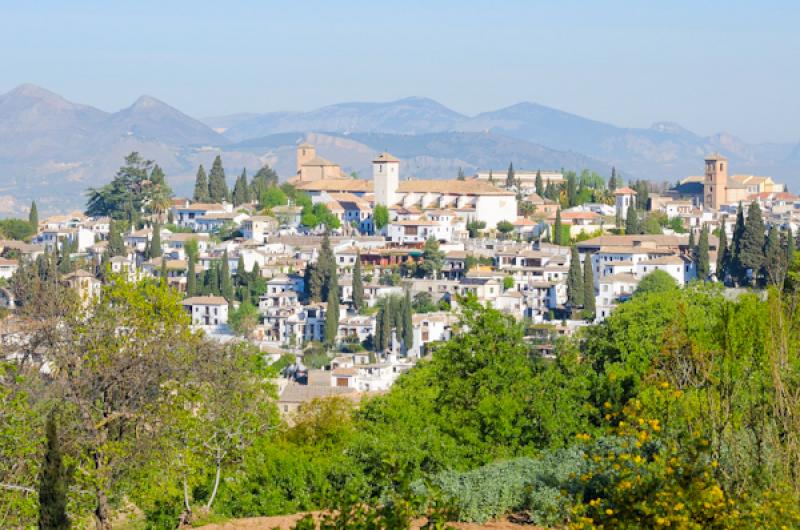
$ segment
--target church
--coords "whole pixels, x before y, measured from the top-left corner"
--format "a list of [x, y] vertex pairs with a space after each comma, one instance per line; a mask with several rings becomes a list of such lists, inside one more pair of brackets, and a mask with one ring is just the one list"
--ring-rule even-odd
[[487, 228], [495, 228], [500, 221], [514, 222], [517, 217], [517, 202], [515, 193], [495, 187], [492, 183], [480, 179], [458, 180], [430, 180], [400, 179], [400, 160], [388, 153], [381, 153], [372, 162], [373, 173], [371, 181], [352, 178], [344, 174], [338, 165], [317, 156], [312, 146], [304, 144], [298, 146], [297, 160], [298, 164], [296, 177], [290, 181], [296, 188], [309, 194], [314, 202], [328, 202], [338, 194], [352, 194], [374, 205], [382, 205], [388, 208], [392, 219], [407, 212], [423, 213], [438, 210], [450, 210], [467, 223], [473, 221], [484, 222]]
[[785, 191], [785, 186], [774, 182], [771, 177], [748, 175], [736, 175], [728, 176], [728, 161], [725, 157], [718, 154], [713, 154], [706, 157], [705, 162], [705, 172], [703, 180], [703, 203], [706, 210], [719, 210], [722, 205], [734, 204], [749, 201], [752, 195], [763, 193], [775, 193]]

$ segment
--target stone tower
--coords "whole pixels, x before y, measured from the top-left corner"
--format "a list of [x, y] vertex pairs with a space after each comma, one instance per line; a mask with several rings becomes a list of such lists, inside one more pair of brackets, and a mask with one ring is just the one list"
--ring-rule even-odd
[[726, 158], [717, 154], [713, 154], [706, 157], [705, 162], [704, 201], [704, 205], [706, 209], [717, 210], [726, 202], [728, 169], [727, 166], [728, 162]]
[[296, 153], [296, 162], [297, 164], [296, 173], [298, 177], [302, 177], [302, 169], [303, 165], [316, 157], [316, 151], [314, 146], [307, 143], [303, 143], [298, 145]]
[[399, 186], [399, 160], [388, 153], [383, 152], [373, 160], [373, 180], [375, 203], [389, 207], [397, 203], [398, 199], [397, 191]]

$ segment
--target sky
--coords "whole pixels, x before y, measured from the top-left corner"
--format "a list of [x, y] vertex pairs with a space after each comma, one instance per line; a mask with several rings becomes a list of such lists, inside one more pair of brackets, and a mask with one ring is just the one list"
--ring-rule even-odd
[[70, 99], [111, 111], [128, 106], [141, 94], [150, 94], [195, 117], [286, 110], [307, 110], [344, 101], [386, 101], [409, 96], [428, 96], [464, 114], [474, 114], [527, 100], [621, 126], [648, 127], [656, 121], [672, 121], [702, 135], [726, 131], [751, 142], [795, 142], [800, 140], [800, 30], [800, 1], [646, 1], [532, 1], [408, 0], [401, 2], [340, 0], [268, 1], [47, 1], [0, 1], [0, 94], [29, 81]]

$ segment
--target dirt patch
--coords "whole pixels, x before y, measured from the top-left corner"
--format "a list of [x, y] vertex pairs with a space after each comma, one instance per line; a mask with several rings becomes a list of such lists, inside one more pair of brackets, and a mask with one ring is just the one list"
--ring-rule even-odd
[[[291, 515], [239, 519], [203, 526], [201, 530], [272, 530], [276, 528], [283, 530], [290, 530], [292, 527], [304, 514], [295, 514]], [[506, 521], [496, 521], [483, 524], [457, 523], [450, 523], [453, 527], [459, 530], [535, 530], [536, 527], [519, 525]], [[418, 530], [419, 525], [412, 526], [412, 530]]]

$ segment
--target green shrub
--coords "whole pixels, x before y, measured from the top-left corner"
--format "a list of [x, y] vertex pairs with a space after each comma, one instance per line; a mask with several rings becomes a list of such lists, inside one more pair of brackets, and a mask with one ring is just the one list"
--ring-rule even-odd
[[576, 493], [572, 486], [573, 478], [581, 473], [585, 463], [580, 449], [559, 450], [536, 460], [525, 457], [486, 465], [468, 472], [446, 471], [432, 478], [431, 487], [439, 491], [442, 498], [447, 499], [459, 520], [474, 522], [482, 522], [500, 517], [513, 512], [525, 511], [534, 523], [544, 525], [553, 525], [566, 521], [572, 502], [572, 494]]

